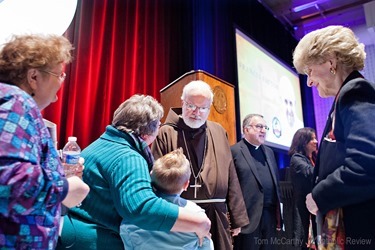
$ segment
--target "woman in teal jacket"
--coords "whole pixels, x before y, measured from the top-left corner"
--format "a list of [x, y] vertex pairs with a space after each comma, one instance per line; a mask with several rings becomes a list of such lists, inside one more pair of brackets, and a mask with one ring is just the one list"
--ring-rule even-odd
[[136, 225], [147, 230], [195, 232], [201, 237], [209, 234], [210, 222], [205, 215], [198, 216], [162, 199], [157, 197], [152, 190], [149, 172], [153, 163], [153, 158], [148, 146], [153, 142], [158, 132], [160, 121], [163, 115], [163, 108], [153, 97], [141, 95], [135, 95], [120, 105], [114, 113], [112, 124], [108, 126], [102, 136], [82, 151], [82, 155], [85, 159], [85, 167], [83, 179], [91, 188], [89, 194], [80, 207], [73, 208], [65, 218], [63, 230], [60, 239], [59, 249], [67, 248], [72, 249], [123, 249], [123, 244], [119, 232], [120, 225], [122, 218], [126, 218]]

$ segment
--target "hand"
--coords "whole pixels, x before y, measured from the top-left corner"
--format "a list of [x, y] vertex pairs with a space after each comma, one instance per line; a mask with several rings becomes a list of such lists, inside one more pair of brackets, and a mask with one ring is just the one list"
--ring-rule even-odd
[[199, 245], [202, 246], [204, 238], [204, 237], [208, 237], [211, 238], [210, 230], [211, 226], [211, 222], [206, 215], [207, 214], [203, 214], [204, 216], [203, 222], [201, 228], [200, 226], [199, 231], [196, 231], [197, 236], [198, 234], [199, 241]]
[[78, 161], [78, 164], [74, 165], [69, 165], [65, 163], [63, 163], [65, 174], [66, 178], [73, 177], [71, 176], [76, 176], [82, 179], [83, 172], [84, 168], [84, 158], [80, 157]]
[[204, 239], [205, 237], [210, 239], [211, 239], [211, 233], [207, 233], [209, 234], [204, 236], [204, 237], [199, 237], [198, 235], [199, 241], [199, 247], [202, 247], [203, 245]]
[[201, 226], [199, 226], [198, 231], [195, 232], [197, 235], [199, 239], [199, 244], [200, 248], [203, 244], [203, 242], [205, 237], [211, 238], [210, 227], [211, 229], [211, 221], [210, 221], [205, 213], [200, 213], [200, 215], [198, 216], [196, 216], [196, 218], [200, 217], [201, 222], [202, 220]]
[[76, 169], [75, 170], [75, 176], [77, 176], [82, 179], [84, 167], [84, 163], [85, 161], [83, 157], [80, 157], [78, 161], [78, 164]]
[[317, 205], [314, 200], [311, 193], [309, 193], [306, 197], [306, 206], [310, 213], [316, 215], [318, 211], [318, 209]]
[[82, 181], [79, 177], [75, 176], [72, 176], [68, 178], [67, 179], [69, 187], [67, 195], [63, 201], [62, 202], [63, 205], [69, 208], [79, 205], [84, 199], [86, 197], [90, 190], [89, 186]]
[[240, 228], [236, 228], [231, 230], [232, 236], [236, 236], [241, 232], [241, 228], [239, 227]]
[[171, 231], [178, 232], [195, 232], [200, 240], [200, 245], [205, 236], [209, 236], [210, 226], [211, 228], [211, 222], [208, 218], [204, 211], [196, 212], [192, 212], [191, 210], [184, 207], [180, 207], [178, 208], [179, 210], [178, 217], [175, 223], [171, 229]]

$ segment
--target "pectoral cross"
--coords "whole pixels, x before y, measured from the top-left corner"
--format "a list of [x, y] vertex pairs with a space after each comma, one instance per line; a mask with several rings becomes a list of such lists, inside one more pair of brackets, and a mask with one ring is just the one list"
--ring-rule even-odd
[[197, 184], [197, 178], [195, 178], [195, 181], [194, 185], [191, 185], [189, 186], [194, 188], [194, 198], [197, 198], [197, 188], [201, 187], [201, 185], [199, 184]]

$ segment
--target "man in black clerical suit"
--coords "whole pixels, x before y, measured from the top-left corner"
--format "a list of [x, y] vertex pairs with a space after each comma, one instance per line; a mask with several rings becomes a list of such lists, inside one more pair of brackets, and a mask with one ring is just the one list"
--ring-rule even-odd
[[279, 186], [278, 167], [272, 150], [268, 147], [263, 145], [265, 140], [267, 130], [269, 129], [262, 115], [256, 114], [251, 114], [246, 116], [243, 122], [243, 139], [231, 147], [234, 162], [244, 198], [250, 223], [246, 226], [242, 228], [241, 232], [234, 240], [234, 250], [263, 249], [277, 249], [278, 241], [276, 238], [276, 231], [281, 229], [282, 225], [280, 203], [280, 193]]

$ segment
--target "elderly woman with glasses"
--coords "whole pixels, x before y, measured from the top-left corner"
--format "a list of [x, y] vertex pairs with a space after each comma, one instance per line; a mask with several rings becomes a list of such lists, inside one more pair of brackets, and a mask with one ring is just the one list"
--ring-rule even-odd
[[64, 65], [70, 62], [72, 46], [66, 38], [60, 36], [25, 35], [14, 37], [1, 48], [0, 55], [0, 240], [0, 249], [54, 249], [57, 243], [60, 224], [61, 204], [71, 208], [80, 203], [85, 197], [90, 189], [76, 176], [65, 178], [62, 165], [47, 128], [42, 118], [41, 111], [51, 103], [57, 100], [56, 94], [65, 78]]
[[363, 69], [366, 55], [363, 44], [358, 41], [351, 29], [341, 26], [329, 26], [309, 33], [300, 40], [293, 54], [293, 63], [299, 73], [307, 74], [307, 86], [316, 88], [321, 97], [335, 97], [331, 108], [321, 140], [314, 172], [315, 176], [315, 182], [311, 194], [307, 195], [307, 207], [311, 213], [316, 214], [323, 219], [322, 229], [324, 234], [331, 238], [323, 239], [322, 243], [326, 243], [330, 247], [345, 247], [345, 249], [375, 249], [375, 133], [373, 126], [375, 119], [375, 84], [365, 79], [359, 71]]

